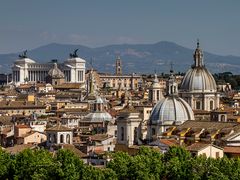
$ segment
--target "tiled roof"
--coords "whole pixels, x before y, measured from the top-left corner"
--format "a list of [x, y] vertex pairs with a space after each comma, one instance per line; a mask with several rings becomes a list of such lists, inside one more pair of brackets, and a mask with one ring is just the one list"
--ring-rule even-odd
[[89, 137], [89, 139], [90, 137], [92, 141], [102, 141], [107, 139], [111, 137], [112, 136], [108, 136], [107, 134], [96, 134]]
[[71, 150], [70, 151], [72, 152], [76, 155], [82, 158], [87, 157], [87, 154], [84, 153], [78, 149], [73, 145], [69, 144], [64, 144], [62, 145], [63, 149]]
[[30, 128], [30, 126], [22, 124], [14, 126], [17, 128]]
[[211, 145], [212, 144], [202, 143], [195, 143], [187, 147], [187, 150], [192, 151], [199, 151]]
[[0, 104], [0, 109], [21, 109], [36, 108], [45, 108], [45, 106], [41, 103], [37, 102], [35, 105], [35, 102], [23, 101], [13, 101], [9, 102], [5, 101], [1, 101]]
[[59, 124], [55, 126], [50, 128], [46, 129], [46, 131], [71, 131], [73, 130], [69, 128], [61, 125]]
[[174, 139], [162, 139], [158, 140], [161, 141], [159, 142], [169, 146], [173, 146], [178, 145], [178, 142]]
[[200, 128], [211, 129], [215, 129], [230, 128], [230, 127], [232, 128], [239, 125], [239, 123], [233, 122], [218, 122], [202, 121], [187, 121], [183, 123], [184, 124], [179, 125], [177, 129], [192, 128]]
[[8, 125], [12, 124], [11, 121], [12, 117], [10, 116], [0, 116], [0, 125]]
[[14, 154], [18, 153], [26, 149], [32, 149], [36, 147], [34, 144], [23, 144], [19, 145], [14, 145], [16, 146], [6, 148], [5, 151], [9, 153]]
[[240, 146], [225, 146], [224, 149], [224, 153], [229, 153], [240, 154]]

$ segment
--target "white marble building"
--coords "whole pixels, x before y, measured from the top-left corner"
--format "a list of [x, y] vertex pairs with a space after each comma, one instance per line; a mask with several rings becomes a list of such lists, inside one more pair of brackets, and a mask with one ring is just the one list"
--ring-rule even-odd
[[[22, 83], [29, 82], [45, 82], [49, 71], [55, 65], [52, 63], [47, 63], [41, 64], [27, 57], [26, 52], [22, 55], [19, 55], [19, 59], [16, 60], [13, 65], [12, 70], [12, 80], [15, 85], [18, 85]], [[58, 64], [59, 69], [64, 73], [65, 79], [66, 82], [75, 83], [85, 83], [85, 65], [86, 61], [83, 59], [77, 56], [75, 51], [75, 54], [70, 54], [70, 58], [65, 61], [62, 63]]]

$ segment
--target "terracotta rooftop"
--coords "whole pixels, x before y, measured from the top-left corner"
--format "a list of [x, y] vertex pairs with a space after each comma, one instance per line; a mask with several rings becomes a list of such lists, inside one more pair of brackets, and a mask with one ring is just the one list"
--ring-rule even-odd
[[14, 145], [16, 146], [6, 148], [5, 151], [9, 153], [14, 154], [18, 153], [26, 149], [32, 149], [36, 147], [34, 144], [23, 144], [19, 145]]
[[82, 158], [87, 157], [87, 154], [84, 153], [78, 149], [73, 145], [69, 144], [66, 144], [62, 145], [63, 149], [65, 149], [69, 150], [75, 154], [77, 156]]
[[59, 124], [55, 126], [50, 128], [46, 129], [46, 131], [71, 131], [73, 130], [69, 128], [61, 125]]
[[107, 139], [111, 137], [112, 136], [108, 136], [107, 134], [96, 134], [89, 137], [89, 139], [90, 137], [92, 141], [102, 141]]
[[240, 146], [225, 146], [224, 149], [224, 153], [229, 153], [240, 154]]
[[199, 151], [209, 146], [211, 144], [203, 143], [195, 143], [191, 145], [186, 148], [187, 150], [192, 151]]
[[216, 129], [220, 130], [218, 129], [228, 128], [232, 128], [236, 126], [239, 126], [239, 123], [235, 122], [222, 122], [200, 121], [195, 121], [189, 120], [185, 122], [177, 127], [177, 129], [192, 128], [199, 128], [203, 129], [201, 128], [208, 129]]
[[35, 108], [45, 108], [45, 106], [41, 103], [37, 102], [35, 105], [35, 102], [23, 101], [11, 101], [9, 102], [5, 101], [1, 101], [0, 103], [0, 107], [1, 111], [3, 109], [20, 109]]
[[0, 116], [0, 125], [8, 125], [12, 124], [11, 121], [12, 117], [10, 116]]
[[159, 142], [169, 146], [173, 146], [178, 145], [178, 142], [174, 139], [162, 139], [158, 140], [161, 141]]
[[30, 126], [22, 124], [14, 126], [17, 128], [32, 128]]
[[80, 88], [82, 84], [80, 83], [64, 83], [64, 84], [53, 86], [55, 89], [80, 89]]

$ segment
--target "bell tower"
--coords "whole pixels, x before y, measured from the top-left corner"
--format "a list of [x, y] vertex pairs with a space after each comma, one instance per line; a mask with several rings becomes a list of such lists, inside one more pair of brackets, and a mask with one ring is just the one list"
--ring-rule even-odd
[[115, 69], [116, 67], [115, 74], [118, 75], [122, 75], [122, 63], [119, 55], [116, 59], [116, 65]]

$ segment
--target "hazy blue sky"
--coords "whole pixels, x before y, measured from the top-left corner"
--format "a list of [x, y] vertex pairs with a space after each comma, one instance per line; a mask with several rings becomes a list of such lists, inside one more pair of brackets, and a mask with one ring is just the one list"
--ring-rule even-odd
[[24, 49], [30, 49], [53, 42], [73, 44], [80, 44], [92, 47], [96, 47], [110, 44], [133, 43], [153, 43], [164, 40], [175, 42], [186, 47], [195, 48], [196, 40], [199, 37], [202, 48], [206, 51], [214, 53], [228, 55], [240, 55], [240, 0], [166, 0], [84, 0], [40, 0], [36, 1], [32, 0], [9, 0], [0, 2], [0, 53], [4, 53], [20, 51]]

